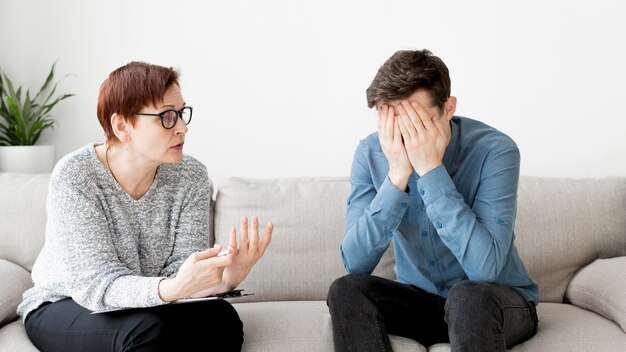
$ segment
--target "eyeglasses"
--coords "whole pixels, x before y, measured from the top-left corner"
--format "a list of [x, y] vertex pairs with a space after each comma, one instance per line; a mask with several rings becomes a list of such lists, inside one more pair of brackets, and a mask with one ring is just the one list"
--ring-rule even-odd
[[162, 125], [165, 129], [169, 129], [173, 128], [176, 124], [179, 118], [182, 120], [185, 125], [187, 125], [190, 123], [192, 116], [192, 112], [193, 110], [191, 106], [187, 106], [179, 111], [173, 110], [174, 109], [164, 111], [158, 114], [148, 113], [136, 113], [136, 115], [149, 116], [159, 116], [161, 120]]

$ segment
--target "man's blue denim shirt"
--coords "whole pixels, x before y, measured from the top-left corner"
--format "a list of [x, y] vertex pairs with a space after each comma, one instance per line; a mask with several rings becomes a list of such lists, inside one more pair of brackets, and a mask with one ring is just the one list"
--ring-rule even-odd
[[452, 137], [444, 155], [443, 164], [421, 177], [414, 172], [410, 178], [406, 192], [396, 188], [388, 179], [388, 162], [380, 146], [378, 133], [373, 133], [360, 142], [355, 153], [350, 178], [352, 189], [347, 203], [345, 233], [341, 246], [342, 260], [349, 273], [371, 273], [392, 241], [394, 245], [397, 281], [412, 285], [446, 298], [451, 287], [463, 280], [501, 283], [513, 288], [529, 301], [538, 303], [538, 287], [529, 275], [516, 250], [514, 230], [520, 163], [520, 155], [516, 143], [505, 134], [481, 122], [464, 117], [454, 116], [451, 120]]

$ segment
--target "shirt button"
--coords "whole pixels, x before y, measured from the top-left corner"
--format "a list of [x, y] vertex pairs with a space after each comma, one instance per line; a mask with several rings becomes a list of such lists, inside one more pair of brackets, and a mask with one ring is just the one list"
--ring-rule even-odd
[[428, 232], [426, 231], [422, 231], [422, 237], [428, 237]]
[[406, 202], [402, 202], [404, 203], [401, 203], [402, 207], [406, 208], [408, 205]]
[[441, 224], [443, 223], [438, 222], [436, 223], [436, 227], [440, 229], [440, 227], [441, 229], [443, 225]]
[[420, 195], [423, 196], [424, 196], [425, 192], [424, 190], [419, 190]]
[[431, 267], [435, 266], [435, 263], [432, 259], [431, 261], [430, 259], [429, 264]]
[[443, 286], [439, 286], [439, 291], [441, 292], [445, 291], [445, 287]]
[[392, 232], [388, 232], [386, 236], [390, 238], [394, 235], [393, 234]]

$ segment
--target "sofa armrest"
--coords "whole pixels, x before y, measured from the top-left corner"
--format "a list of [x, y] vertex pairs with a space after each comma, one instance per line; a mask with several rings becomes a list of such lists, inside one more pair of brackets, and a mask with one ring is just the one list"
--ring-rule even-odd
[[576, 273], [569, 283], [566, 292], [566, 297], [572, 304], [596, 313], [619, 324], [626, 333], [626, 256], [607, 259], [598, 259], [593, 262]]
[[22, 295], [26, 290], [32, 286], [32, 282], [30, 274], [27, 270], [18, 265], [3, 259], [0, 259], [0, 327], [14, 320], [17, 316], [16, 310], [22, 299]]

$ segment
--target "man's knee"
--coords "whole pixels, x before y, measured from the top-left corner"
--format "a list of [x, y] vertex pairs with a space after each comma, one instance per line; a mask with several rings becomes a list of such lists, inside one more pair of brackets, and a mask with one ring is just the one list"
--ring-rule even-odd
[[474, 320], [482, 317], [487, 318], [491, 315], [498, 313], [499, 307], [497, 299], [498, 289], [494, 284], [467, 280], [469, 281], [463, 281], [452, 288], [449, 293], [446, 302], [446, 322], [450, 316], [459, 317], [466, 319]]
[[367, 287], [371, 278], [371, 275], [359, 273], [351, 273], [337, 279], [330, 286], [327, 299], [327, 303], [332, 309], [332, 305], [338, 304], [336, 305], [350, 303], [352, 296], [361, 294]]

